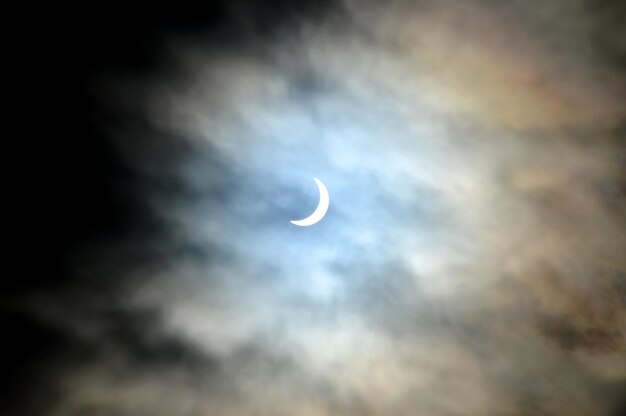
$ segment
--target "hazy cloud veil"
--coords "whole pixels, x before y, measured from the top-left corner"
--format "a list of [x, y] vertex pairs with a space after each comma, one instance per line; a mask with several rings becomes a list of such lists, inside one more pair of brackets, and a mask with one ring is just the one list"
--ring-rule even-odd
[[[223, 47], [211, 36], [167, 38], [161, 70], [141, 80], [124, 74], [105, 74], [95, 87], [109, 106], [136, 118], [108, 129], [128, 166], [140, 179], [125, 190], [142, 203], [152, 231], [140, 227], [123, 240], [86, 248], [73, 265], [80, 280], [55, 298], [42, 296], [32, 303], [33, 312], [72, 337], [85, 351], [76, 362], [50, 365], [60, 377], [50, 415], [598, 415], [619, 414], [626, 386], [624, 176], [624, 35], [611, 17], [615, 7], [581, 0], [541, 3], [440, 1], [344, 1], [312, 16], [300, 14], [267, 35], [244, 36]], [[330, 192], [330, 210], [319, 224], [301, 229], [288, 222], [310, 214], [318, 198], [313, 176], [322, 179]]]

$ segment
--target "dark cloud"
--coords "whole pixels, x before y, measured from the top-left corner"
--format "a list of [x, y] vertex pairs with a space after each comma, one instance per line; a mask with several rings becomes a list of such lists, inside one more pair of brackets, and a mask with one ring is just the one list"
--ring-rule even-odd
[[[348, 2], [215, 2], [204, 16], [145, 18], [105, 13], [95, 24], [77, 22], [55, 36], [65, 42], [58, 57], [69, 68], [55, 70], [71, 83], [65, 104], [52, 114], [75, 110], [75, 117], [61, 118], [67, 136], [42, 164], [49, 172], [40, 196], [48, 205], [40, 264], [22, 267], [38, 277], [14, 283], [2, 302], [12, 337], [8, 375], [15, 380], [9, 414], [92, 415], [353, 415], [478, 414], [613, 415], [623, 407], [626, 303], [624, 289], [624, 110], [623, 38], [616, 17], [623, 9], [618, 3], [579, 1], [535, 5], [502, 1]], [[325, 219], [314, 227], [296, 228], [288, 220], [305, 216], [317, 200], [312, 177], [320, 177], [330, 190], [331, 206]]]

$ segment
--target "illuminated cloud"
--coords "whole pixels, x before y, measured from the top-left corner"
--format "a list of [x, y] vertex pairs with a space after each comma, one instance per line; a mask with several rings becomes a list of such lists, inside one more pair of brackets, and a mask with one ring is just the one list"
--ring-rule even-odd
[[[585, 10], [585, 2], [561, 2], [542, 6], [493, 2], [347, 2], [314, 19], [299, 19], [270, 36], [218, 49], [210, 38], [171, 38], [162, 61], [167, 70], [146, 80], [110, 78], [100, 84], [111, 102], [141, 114], [112, 133], [129, 167], [142, 179], [133, 190], [159, 224], [158, 230], [94, 249], [76, 268], [84, 280], [63, 300], [44, 298], [34, 312], [90, 349], [87, 360], [61, 370], [60, 393], [49, 414], [244, 415], [599, 415], [615, 413], [626, 381], [624, 280], [623, 123], [623, 73], [586, 41], [603, 30], [601, 17]], [[324, 220], [311, 228], [294, 227], [288, 220], [307, 216], [318, 197], [311, 178], [319, 176], [330, 190], [331, 206]], [[85, 282], [111, 278], [109, 293], [92, 293]]]

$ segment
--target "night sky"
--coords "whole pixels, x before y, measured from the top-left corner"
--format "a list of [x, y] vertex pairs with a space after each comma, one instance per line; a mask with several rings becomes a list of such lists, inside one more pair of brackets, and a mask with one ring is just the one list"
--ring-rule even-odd
[[[31, 10], [11, 32], [7, 51], [9, 103], [21, 115], [10, 118], [16, 149], [4, 153], [10, 161], [8, 204], [25, 220], [7, 220], [19, 230], [12, 244], [0, 299], [3, 326], [1, 415], [100, 416], [524, 416], [619, 416], [626, 410], [626, 9], [620, 1], [563, 0], [546, 2], [479, 0], [263, 2], [247, 1], [206, 2], [202, 10], [105, 8]], [[322, 179], [330, 194], [330, 209], [318, 224], [300, 228], [289, 222], [311, 214], [319, 197], [313, 178]]]

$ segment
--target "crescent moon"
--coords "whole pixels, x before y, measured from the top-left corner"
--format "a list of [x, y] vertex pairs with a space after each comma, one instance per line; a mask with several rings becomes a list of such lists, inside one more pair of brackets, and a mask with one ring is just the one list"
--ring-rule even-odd
[[320, 221], [325, 215], [329, 207], [329, 194], [327, 189], [323, 183], [317, 178], [313, 178], [318, 187], [320, 196], [318, 205], [314, 212], [309, 216], [303, 219], [299, 220], [295, 220], [289, 221], [295, 225], [304, 227], [313, 225]]

